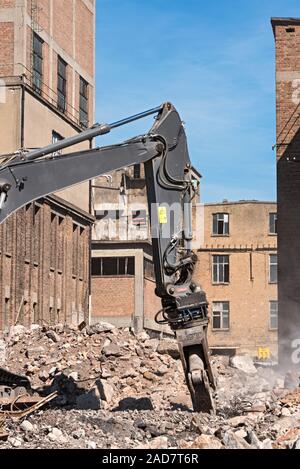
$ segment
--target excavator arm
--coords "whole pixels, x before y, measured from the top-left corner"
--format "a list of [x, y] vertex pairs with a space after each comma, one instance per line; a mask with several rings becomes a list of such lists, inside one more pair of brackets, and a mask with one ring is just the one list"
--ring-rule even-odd
[[[151, 226], [151, 232], [156, 283], [156, 295], [161, 298], [162, 308], [155, 320], [160, 324], [169, 324], [176, 335], [186, 380], [192, 399], [195, 411], [212, 412], [214, 408], [212, 392], [215, 388], [215, 382], [210, 364], [207, 337], [208, 320], [206, 295], [193, 279], [193, 274], [197, 259], [192, 250], [192, 202], [196, 190], [191, 175], [191, 166], [188, 151], [185, 131], [178, 113], [172, 104], [166, 103], [159, 107], [109, 125], [105, 124], [95, 126], [77, 135], [40, 149], [29, 152], [22, 152], [0, 159], [0, 223], [20, 208], [29, 203], [63, 189], [94, 178], [114, 170], [140, 163], [145, 163], [146, 180]], [[62, 155], [58, 155], [57, 151], [109, 132], [114, 128], [124, 125], [152, 114], [157, 114], [154, 125], [148, 133], [120, 144]]]

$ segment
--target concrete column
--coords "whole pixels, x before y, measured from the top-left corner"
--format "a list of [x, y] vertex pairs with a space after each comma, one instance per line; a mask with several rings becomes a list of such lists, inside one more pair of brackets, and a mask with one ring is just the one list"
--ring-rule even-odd
[[142, 250], [136, 250], [135, 253], [135, 310], [133, 320], [133, 325], [134, 331], [138, 333], [142, 331], [144, 326], [144, 258]]

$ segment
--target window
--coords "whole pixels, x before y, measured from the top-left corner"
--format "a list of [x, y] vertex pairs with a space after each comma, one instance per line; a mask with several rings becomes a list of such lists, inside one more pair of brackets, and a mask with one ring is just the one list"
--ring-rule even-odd
[[277, 254], [273, 254], [269, 256], [269, 282], [272, 283], [277, 283], [278, 281], [278, 261]]
[[141, 177], [141, 165], [139, 164], [135, 164], [134, 167], [134, 179], [140, 179]]
[[72, 242], [72, 273], [73, 277], [78, 276], [79, 258], [79, 225], [73, 223]]
[[34, 202], [33, 211], [33, 245], [32, 249], [33, 257], [33, 262], [37, 264], [39, 263], [39, 258], [41, 242], [42, 213], [42, 208]]
[[229, 214], [223, 213], [213, 214], [213, 235], [217, 235], [222, 236], [229, 235]]
[[142, 227], [146, 226], [147, 222], [147, 215], [146, 210], [135, 210], [137, 211], [132, 211], [132, 220], [133, 226], [138, 227]]
[[92, 276], [134, 276], [135, 272], [135, 261], [134, 257], [117, 257], [108, 258], [92, 258]]
[[[58, 132], [54, 131], [52, 133], [52, 143], [56, 143], [64, 139], [65, 138], [61, 136]], [[60, 149], [59, 151], [53, 152], [52, 156], [56, 156], [61, 155], [62, 151]]]
[[213, 256], [213, 282], [218, 284], [223, 283], [229, 283], [229, 256], [227, 255], [222, 256], [216, 255], [217, 256]]
[[57, 106], [60, 111], [65, 112], [66, 110], [66, 106], [67, 84], [67, 65], [65, 61], [60, 57], [58, 57], [57, 81]]
[[278, 328], [278, 301], [270, 301], [270, 313], [269, 326], [270, 330], [277, 330]]
[[88, 84], [81, 76], [80, 79], [80, 95], [79, 112], [79, 116], [80, 124], [84, 126], [84, 127], [88, 127], [88, 121], [89, 123], [88, 116]]
[[229, 302], [214, 302], [213, 305], [213, 330], [229, 330]]
[[150, 280], [154, 281], [155, 279], [155, 274], [153, 261], [148, 260], [150, 259], [144, 258], [144, 278]]
[[43, 40], [35, 33], [33, 33], [33, 58], [32, 85], [35, 91], [41, 94], [42, 89], [43, 69]]
[[269, 233], [272, 234], [277, 234], [277, 213], [270, 213], [269, 216]]

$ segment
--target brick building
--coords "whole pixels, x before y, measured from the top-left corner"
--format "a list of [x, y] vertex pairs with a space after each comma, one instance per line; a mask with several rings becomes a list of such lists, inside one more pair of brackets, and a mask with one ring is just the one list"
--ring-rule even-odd
[[273, 18], [272, 22], [276, 51], [276, 94], [277, 136], [276, 140], [278, 187], [278, 237], [279, 283], [279, 348], [281, 361], [287, 360], [289, 366], [299, 361], [296, 355], [296, 362], [293, 357], [299, 346], [300, 316], [299, 312], [300, 302], [300, 292], [298, 287], [300, 280], [300, 247], [298, 234], [300, 229], [300, 174], [299, 170], [300, 156], [300, 24], [300, 18]]
[[[0, 37], [2, 46], [0, 52], [0, 154], [10, 154], [20, 149], [27, 149], [40, 147], [77, 133], [94, 122], [95, 0], [0, 0]], [[89, 251], [90, 229], [93, 218], [89, 215], [89, 183], [67, 189], [22, 209], [11, 217], [0, 229], [0, 330], [17, 321], [28, 323], [33, 320], [47, 323], [70, 321], [78, 322], [89, 313]], [[90, 147], [90, 142], [72, 147], [72, 151]]]
[[209, 303], [210, 322], [209, 331], [209, 345], [216, 350], [226, 350], [233, 353], [249, 353], [255, 358], [258, 354], [258, 349], [269, 349], [271, 355], [277, 357], [277, 217], [277, 208], [276, 203], [252, 201], [231, 202], [204, 205], [204, 231], [202, 244], [197, 251], [199, 260], [196, 272], [196, 278], [206, 292]]

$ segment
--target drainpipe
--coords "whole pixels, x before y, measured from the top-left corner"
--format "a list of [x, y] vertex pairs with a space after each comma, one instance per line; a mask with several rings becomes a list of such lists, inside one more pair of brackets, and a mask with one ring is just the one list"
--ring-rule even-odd
[[24, 149], [25, 143], [25, 134], [24, 136], [25, 130], [24, 131], [25, 125], [25, 87], [24, 82], [22, 82], [21, 89], [21, 123], [20, 121], [21, 127], [20, 144], [20, 148], [23, 149]]

